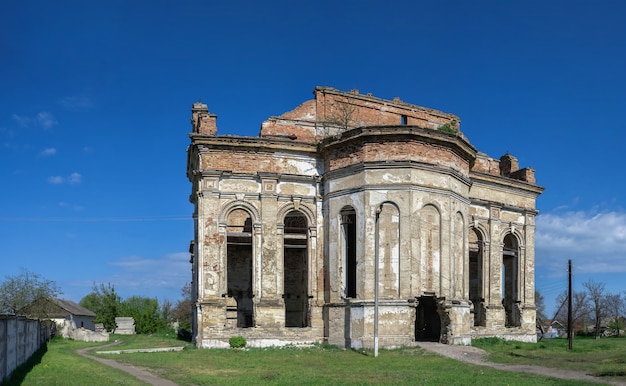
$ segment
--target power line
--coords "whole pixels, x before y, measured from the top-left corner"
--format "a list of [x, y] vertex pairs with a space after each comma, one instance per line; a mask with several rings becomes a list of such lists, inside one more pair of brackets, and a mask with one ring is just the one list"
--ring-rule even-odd
[[180, 217], [153, 216], [151, 217], [113, 217], [105, 218], [107, 217], [84, 218], [30, 218], [24, 217], [6, 218], [0, 217], [0, 222], [9, 222], [13, 223], [22, 222], [29, 222], [46, 223], [53, 222], [57, 223], [62, 222], [82, 222], [84, 223], [89, 222], [94, 223], [117, 222], [147, 222], [170, 221], [191, 221], [193, 220], [192, 216]]

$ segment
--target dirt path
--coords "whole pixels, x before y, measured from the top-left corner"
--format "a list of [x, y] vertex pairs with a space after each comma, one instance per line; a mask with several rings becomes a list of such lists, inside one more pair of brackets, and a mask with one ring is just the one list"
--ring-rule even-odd
[[115, 361], [116, 360], [101, 358], [86, 353], [90, 350], [105, 348], [117, 345], [121, 342], [115, 342], [106, 345], [95, 347], [90, 347], [78, 350], [77, 353], [82, 356], [114, 368], [127, 372], [140, 380], [155, 386], [178, 386], [176, 383], [159, 377], [148, 371], [131, 365], [122, 364]]
[[418, 345], [426, 350], [460, 361], [477, 365], [490, 367], [498, 370], [529, 373], [544, 376], [569, 380], [577, 380], [622, 386], [626, 385], [626, 382], [611, 381], [592, 376], [582, 371], [577, 371], [563, 370], [538, 366], [526, 365], [515, 365], [495, 363], [485, 361], [488, 353], [481, 349], [469, 346], [452, 345], [430, 342], [419, 342]]

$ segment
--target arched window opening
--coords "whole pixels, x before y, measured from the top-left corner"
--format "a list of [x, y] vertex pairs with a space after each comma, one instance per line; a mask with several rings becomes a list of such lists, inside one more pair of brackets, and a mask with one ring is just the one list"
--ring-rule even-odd
[[248, 212], [242, 209], [236, 209], [229, 214], [227, 222], [227, 291], [228, 297], [233, 297], [237, 304], [237, 327], [245, 328], [254, 326], [253, 313], [253, 299], [252, 250], [252, 220]]
[[390, 298], [399, 297], [400, 285], [400, 235], [399, 212], [395, 205], [388, 203], [384, 203], [380, 208], [378, 223], [378, 234], [374, 236], [379, 238], [378, 242], [379, 274], [379, 293], [384, 298]]
[[506, 318], [506, 325], [510, 327], [520, 327], [520, 318], [518, 310], [519, 298], [518, 281], [518, 245], [517, 241], [513, 235], [510, 234], [504, 237], [503, 255], [502, 276], [503, 289], [502, 287], [503, 300], [502, 302], [505, 310]]
[[285, 327], [307, 327], [309, 323], [308, 290], [308, 225], [306, 217], [299, 212], [293, 211], [286, 215], [284, 222], [284, 291], [283, 296], [285, 304]]
[[485, 325], [485, 320], [483, 286], [483, 263], [484, 243], [482, 239], [482, 235], [475, 229], [471, 229], [469, 233], [469, 298], [473, 305], [472, 310], [474, 317], [474, 325], [477, 326]]
[[356, 246], [356, 214], [353, 208], [348, 207], [341, 210], [341, 224], [342, 246], [342, 258], [345, 268], [346, 298], [357, 298], [357, 269]]
[[420, 255], [422, 256], [421, 273], [423, 280], [423, 290], [427, 292], [440, 293], [441, 267], [441, 217], [437, 208], [431, 205], [426, 205], [420, 212], [420, 242], [421, 248]]

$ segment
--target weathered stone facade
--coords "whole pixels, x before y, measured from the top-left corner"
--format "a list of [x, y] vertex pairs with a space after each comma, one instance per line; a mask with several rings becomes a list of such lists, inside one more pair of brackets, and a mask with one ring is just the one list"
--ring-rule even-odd
[[533, 169], [519, 169], [516, 158], [507, 154], [497, 160], [477, 151], [460, 130], [460, 120], [454, 115], [405, 103], [396, 98], [390, 101], [352, 91], [346, 92], [318, 86], [311, 100], [286, 113], [263, 122], [259, 137], [217, 136], [216, 118], [202, 102], [193, 104], [187, 174], [193, 185], [190, 200], [194, 205], [195, 233], [191, 248], [194, 340], [199, 347], [227, 347], [229, 337], [243, 335], [252, 346], [324, 342], [352, 348], [374, 347], [375, 299], [378, 303], [378, 334], [381, 347], [405, 345], [423, 339], [453, 344], [468, 344], [474, 336], [494, 336], [535, 342], [534, 265], [535, 200], [544, 189], [536, 184]]

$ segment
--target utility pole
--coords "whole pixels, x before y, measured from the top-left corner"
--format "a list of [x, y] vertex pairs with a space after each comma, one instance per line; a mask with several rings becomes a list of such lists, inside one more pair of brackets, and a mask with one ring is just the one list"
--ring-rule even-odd
[[568, 349], [572, 351], [573, 345], [573, 331], [572, 314], [573, 310], [572, 309], [573, 305], [572, 294], [572, 264], [571, 259], [568, 262], [568, 328]]

